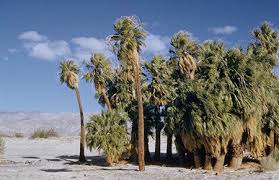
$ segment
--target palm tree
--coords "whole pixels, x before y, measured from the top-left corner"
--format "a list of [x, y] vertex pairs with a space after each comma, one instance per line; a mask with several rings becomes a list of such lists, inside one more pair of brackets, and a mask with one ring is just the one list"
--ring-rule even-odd
[[67, 60], [65, 61], [60, 63], [59, 70], [59, 75], [61, 83], [66, 83], [67, 86], [71, 89], [75, 91], [79, 108], [80, 112], [81, 131], [80, 136], [80, 152], [79, 161], [81, 162], [85, 162], [86, 160], [84, 153], [85, 141], [85, 135], [84, 118], [83, 109], [81, 101], [80, 94], [78, 89], [78, 85], [79, 79], [78, 75], [80, 71], [80, 68], [71, 60]]
[[161, 107], [166, 105], [166, 104], [170, 103], [173, 98], [175, 93], [172, 82], [171, 77], [172, 72], [167, 63], [161, 56], [155, 56], [150, 63], [146, 63], [145, 66], [148, 72], [150, 73], [151, 77], [151, 82], [148, 87], [148, 89], [151, 95], [150, 96], [150, 103], [156, 106], [157, 108], [157, 116], [155, 124], [156, 135], [155, 148], [155, 160], [160, 160], [160, 145], [161, 137], [160, 139], [161, 131], [164, 126], [163, 122], [161, 120]]
[[86, 127], [88, 132], [86, 138], [87, 145], [89, 149], [96, 148], [103, 151], [106, 157], [106, 163], [110, 166], [114, 163], [118, 163], [121, 158], [122, 154], [127, 151], [126, 145], [129, 144], [128, 138], [128, 134], [126, 126], [126, 122], [128, 118], [128, 114], [121, 110], [117, 109], [113, 109], [113, 110], [96, 115], [92, 115], [89, 122], [88, 122]]
[[91, 56], [90, 63], [86, 63], [86, 66], [88, 70], [89, 71], [84, 74], [83, 78], [88, 82], [94, 83], [96, 91], [99, 93], [104, 100], [107, 107], [110, 112], [112, 109], [110, 101], [106, 93], [106, 89], [108, 81], [112, 81], [113, 75], [113, 71], [110, 64], [109, 60], [101, 53], [95, 53], [95, 54]]
[[179, 75], [180, 78], [194, 79], [195, 72], [197, 68], [196, 63], [194, 59], [197, 55], [199, 50], [199, 46], [193, 41], [191, 40], [189, 36], [186, 32], [180, 31], [173, 36], [171, 40], [171, 44], [173, 48], [170, 51], [173, 60], [177, 60], [177, 65], [176, 70]]
[[137, 21], [135, 17], [121, 17], [114, 25], [114, 29], [116, 33], [109, 37], [109, 42], [111, 42], [114, 49], [117, 53], [119, 60], [131, 67], [132, 67], [133, 71], [133, 75], [135, 83], [135, 87], [138, 105], [138, 115], [139, 113], [138, 120], [138, 154], [139, 170], [142, 171], [144, 170], [144, 118], [142, 98], [141, 85], [141, 70], [139, 53], [141, 48], [144, 44], [143, 41], [146, 35], [143, 28], [142, 29], [142, 24]]

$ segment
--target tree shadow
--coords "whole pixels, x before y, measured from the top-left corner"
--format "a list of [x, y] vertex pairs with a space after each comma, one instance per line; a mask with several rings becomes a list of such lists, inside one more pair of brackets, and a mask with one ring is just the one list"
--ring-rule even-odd
[[98, 170], [111, 171], [139, 171], [135, 169], [119, 168], [115, 168], [117, 169], [111, 168], [107, 167], [109, 168], [101, 168]]
[[[104, 167], [108, 167], [106, 168], [102, 168], [102, 170], [126, 170], [121, 168], [117, 169], [114, 169], [108, 165], [104, 156], [88, 156], [86, 157], [87, 161], [85, 162], [80, 162], [79, 160], [79, 156], [77, 155], [63, 155], [55, 157], [54, 161], [65, 161], [64, 165], [83, 165]], [[145, 161], [146, 166], [152, 165], [152, 166], [173, 167], [178, 167], [189, 168], [193, 167], [192, 162], [191, 164], [189, 159], [185, 159], [183, 163], [179, 163], [179, 157], [177, 154], [173, 154], [173, 155], [172, 159], [166, 159], [166, 154], [161, 152], [161, 156], [160, 160], [154, 160], [154, 153], [151, 153], [151, 159], [147, 161]], [[138, 164], [137, 162], [131, 161], [124, 161], [127, 163], [121, 163], [117, 165], [126, 164], [128, 163], [137, 166]], [[128, 170], [135, 171], [132, 169], [126, 169]]]
[[79, 160], [79, 156], [77, 155], [61, 155], [63, 156], [58, 156], [55, 158], [65, 161], [67, 161], [63, 164], [72, 165], [92, 165], [104, 167], [107, 167], [106, 160], [104, 156], [86, 156], [87, 161], [85, 162], [80, 162]]
[[48, 172], [53, 172], [51, 173], [56, 172], [54, 173], [59, 172], [69, 172], [73, 171], [68, 169], [62, 168], [60, 169], [40, 169], [41, 171]]
[[29, 159], [41, 159], [39, 157], [33, 156], [24, 156], [20, 158]]
[[47, 161], [51, 161], [55, 162], [62, 161], [61, 159], [54, 158], [52, 159], [46, 159]]

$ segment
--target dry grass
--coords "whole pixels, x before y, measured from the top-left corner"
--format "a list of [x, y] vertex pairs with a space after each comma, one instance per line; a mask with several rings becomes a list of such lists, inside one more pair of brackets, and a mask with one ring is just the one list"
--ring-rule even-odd
[[0, 136], [0, 155], [4, 153], [5, 147], [5, 143], [4, 138]]
[[260, 162], [262, 166], [263, 170], [272, 171], [279, 169], [279, 151], [278, 149], [274, 149], [270, 155], [266, 157], [263, 157], [260, 161]]
[[48, 138], [53, 137], [57, 137], [59, 136], [57, 132], [53, 129], [43, 130], [45, 129], [40, 129], [36, 130], [31, 134], [30, 139], [43, 138], [47, 139]]
[[5, 133], [1, 132], [0, 133], [0, 137], [11, 137], [11, 136]]
[[25, 136], [21, 133], [16, 133], [15, 132], [14, 137], [19, 138], [23, 138]]

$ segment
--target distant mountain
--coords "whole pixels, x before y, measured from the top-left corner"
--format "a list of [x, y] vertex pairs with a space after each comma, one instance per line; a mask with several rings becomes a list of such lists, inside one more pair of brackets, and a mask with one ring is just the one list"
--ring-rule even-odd
[[[80, 129], [80, 118], [79, 113], [50, 113], [30, 112], [0, 112], [0, 133], [13, 136], [16, 133], [21, 133], [25, 135], [25, 136], [29, 136], [34, 130], [39, 129], [48, 129], [52, 128], [56, 130], [61, 136], [66, 135], [79, 135]], [[89, 117], [90, 113], [85, 113], [85, 122], [87, 122]]]

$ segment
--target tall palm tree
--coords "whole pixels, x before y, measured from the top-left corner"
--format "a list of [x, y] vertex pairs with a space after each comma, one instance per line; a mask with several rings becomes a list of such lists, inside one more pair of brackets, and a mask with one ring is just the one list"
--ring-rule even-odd
[[82, 105], [80, 95], [78, 88], [79, 77], [78, 76], [80, 69], [72, 60], [67, 60], [65, 61], [60, 63], [59, 70], [59, 74], [60, 80], [62, 84], [65, 83], [71, 89], [75, 91], [78, 104], [80, 112], [81, 131], [80, 136], [80, 152], [79, 161], [81, 162], [85, 162], [86, 160], [84, 153], [85, 141], [85, 136], [84, 117], [83, 109]]
[[150, 73], [151, 77], [151, 82], [148, 87], [148, 89], [150, 93], [150, 103], [156, 106], [157, 108], [157, 117], [155, 123], [156, 136], [155, 147], [155, 160], [160, 160], [160, 144], [161, 140], [160, 139], [161, 131], [164, 126], [163, 122], [161, 120], [161, 107], [165, 106], [166, 104], [171, 102], [172, 98], [174, 97], [175, 91], [173, 87], [171, 76], [172, 73], [170, 68], [168, 66], [167, 62], [160, 56], [154, 56], [154, 57], [150, 63], [146, 63], [145, 66], [148, 72]]
[[111, 67], [111, 65], [108, 59], [101, 53], [95, 53], [91, 58], [89, 63], [86, 63], [86, 66], [88, 70], [89, 71], [84, 74], [83, 78], [88, 82], [94, 83], [96, 91], [100, 94], [104, 100], [107, 107], [110, 112], [112, 109], [110, 101], [106, 93], [106, 89], [107, 83], [108, 81], [112, 81], [113, 75], [113, 71]]
[[142, 171], [144, 170], [144, 129], [144, 118], [142, 98], [141, 85], [141, 69], [139, 53], [142, 46], [145, 45], [143, 41], [146, 35], [141, 23], [134, 17], [121, 17], [114, 25], [115, 34], [109, 37], [109, 42], [111, 42], [114, 49], [117, 53], [119, 60], [129, 66], [133, 67], [133, 75], [135, 83], [135, 88], [137, 97], [138, 107], [138, 154], [139, 170]]

